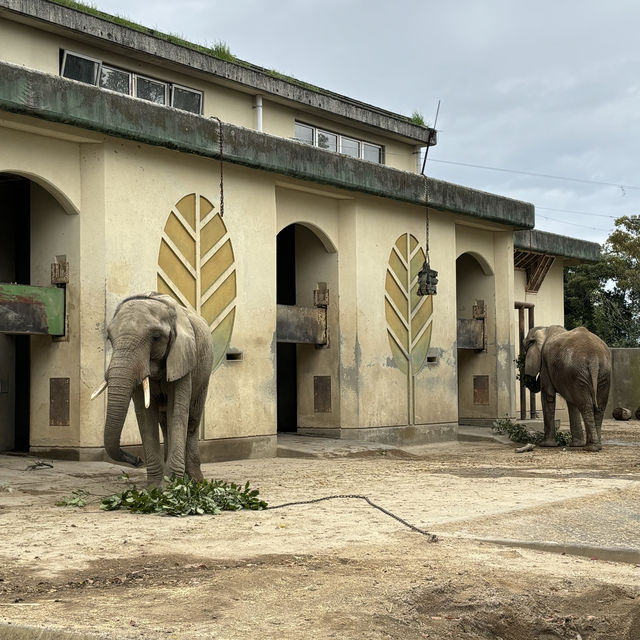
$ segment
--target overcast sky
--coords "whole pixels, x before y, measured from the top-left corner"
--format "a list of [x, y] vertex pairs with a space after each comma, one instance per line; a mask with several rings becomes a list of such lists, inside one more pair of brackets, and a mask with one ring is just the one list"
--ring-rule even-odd
[[[432, 126], [438, 101], [442, 102], [437, 124], [439, 144], [430, 150], [426, 173], [432, 177], [530, 202], [536, 205], [536, 228], [604, 243], [619, 216], [640, 213], [640, 177], [638, 173], [640, 146], [640, 3], [634, 0], [484, 0], [218, 0], [94, 0], [99, 9], [200, 44], [225, 43], [236, 57], [406, 116], [418, 110]], [[453, 163], [497, 168], [501, 171], [464, 166]], [[569, 180], [525, 174], [565, 177]]]

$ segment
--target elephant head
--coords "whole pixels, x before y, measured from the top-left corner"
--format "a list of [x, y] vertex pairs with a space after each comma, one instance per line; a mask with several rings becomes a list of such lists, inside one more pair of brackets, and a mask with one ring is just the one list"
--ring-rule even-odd
[[150, 407], [150, 379], [155, 382], [174, 381], [188, 374], [195, 367], [196, 355], [196, 345], [195, 334], [186, 311], [168, 296], [153, 293], [126, 298], [117, 308], [113, 318], [108, 327], [107, 336], [113, 347], [112, 357], [105, 374], [105, 380], [94, 393], [93, 398], [108, 389], [107, 411], [104, 432], [104, 444], [106, 452], [113, 459], [138, 466], [143, 462], [138, 458], [120, 449], [121, 433], [133, 392], [139, 385], [143, 386], [145, 407]]
[[548, 337], [566, 331], [563, 327], [557, 325], [547, 327], [539, 326], [531, 328], [524, 340], [523, 345], [524, 352], [526, 353], [524, 371], [524, 382], [525, 386], [535, 393], [540, 392], [540, 374], [542, 362], [542, 348]]

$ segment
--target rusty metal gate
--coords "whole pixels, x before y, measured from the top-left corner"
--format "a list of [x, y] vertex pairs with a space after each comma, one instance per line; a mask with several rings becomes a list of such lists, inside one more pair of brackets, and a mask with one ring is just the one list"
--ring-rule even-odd
[[314, 344], [320, 346], [328, 346], [329, 336], [327, 322], [327, 310], [330, 292], [326, 289], [315, 289], [314, 294], [314, 307], [306, 307], [294, 305], [277, 304], [277, 315], [276, 334], [277, 342], [303, 344]]
[[19, 335], [42, 335], [63, 336], [65, 332], [65, 290], [56, 286], [46, 287], [0, 283], [0, 333]]

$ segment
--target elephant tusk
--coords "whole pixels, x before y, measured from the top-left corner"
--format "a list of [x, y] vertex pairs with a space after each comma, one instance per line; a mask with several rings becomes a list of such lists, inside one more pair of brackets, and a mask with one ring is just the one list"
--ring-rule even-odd
[[145, 408], [149, 409], [150, 403], [150, 393], [149, 378], [148, 376], [144, 378], [142, 382], [144, 395], [144, 400]]
[[106, 380], [102, 380], [104, 381], [96, 388], [92, 394], [90, 399], [93, 400], [104, 392], [107, 388], [108, 384]]

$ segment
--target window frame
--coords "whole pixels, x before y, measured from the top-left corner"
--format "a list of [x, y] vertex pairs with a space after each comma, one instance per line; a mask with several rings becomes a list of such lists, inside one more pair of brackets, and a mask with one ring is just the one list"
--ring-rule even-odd
[[[91, 84], [96, 87], [99, 80], [99, 75], [102, 64], [101, 60], [69, 50], [63, 49], [63, 54], [60, 66], [60, 76], [77, 82], [81, 82], [84, 84]], [[90, 61], [96, 64], [96, 69], [93, 83], [86, 83], [83, 81], [64, 75], [65, 66], [69, 55], [78, 58]]]
[[[134, 74], [133, 92], [132, 96], [150, 103], [165, 106], [170, 106], [168, 101], [169, 95], [169, 83], [143, 74], [138, 74]], [[139, 79], [164, 86], [164, 102], [160, 103], [150, 99], [144, 98], [138, 95], [138, 81]]]
[[[133, 96], [133, 88], [135, 73], [119, 67], [109, 64], [101, 62], [98, 74], [97, 83], [98, 88], [120, 94], [121, 95], [126, 95]], [[115, 71], [128, 74], [129, 78], [129, 90], [126, 94], [122, 92], [107, 87], [103, 87], [100, 83], [101, 77], [101, 73], [104, 68]]]
[[[185, 112], [194, 114], [198, 115], [202, 115], [203, 111], [204, 95], [204, 91], [199, 90], [176, 83], [170, 83], [170, 98], [171, 102], [170, 106]], [[200, 110], [197, 112], [186, 110], [179, 107], [175, 107], [174, 102], [174, 90], [176, 88], [183, 91], [192, 93], [198, 95], [200, 99]]]
[[[378, 164], [384, 164], [384, 145], [382, 145], [327, 129], [319, 126], [310, 124], [304, 121], [294, 120], [294, 139], [301, 143], [335, 153], [339, 153], [346, 156]], [[320, 133], [336, 136], [336, 150], [321, 147], [318, 143]], [[295, 134], [295, 125], [307, 128], [312, 130], [312, 144], [299, 138]], [[342, 151], [342, 139], [358, 143], [358, 155], [356, 156]], [[365, 158], [365, 150], [366, 147], [377, 149], [379, 161], [371, 160]]]
[[[174, 83], [167, 80], [163, 80], [127, 69], [75, 51], [60, 47], [59, 73], [61, 77], [93, 86], [99, 89], [128, 96], [161, 106], [176, 108], [186, 113], [202, 116], [204, 112], [204, 91], [178, 83]], [[68, 57], [73, 57], [90, 61], [96, 65], [93, 82], [86, 82], [64, 75]], [[105, 87], [100, 84], [102, 68], [129, 74], [129, 91], [126, 93]], [[160, 103], [137, 95], [139, 79], [164, 86], [164, 102]], [[174, 88], [198, 95], [200, 104], [198, 112], [192, 111], [178, 107], [174, 107]]]

